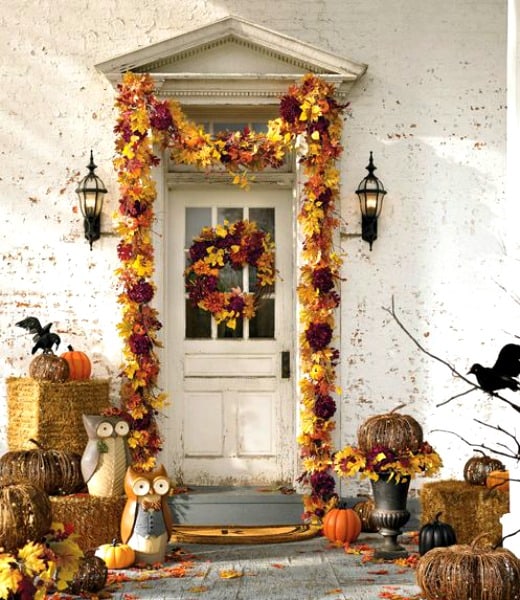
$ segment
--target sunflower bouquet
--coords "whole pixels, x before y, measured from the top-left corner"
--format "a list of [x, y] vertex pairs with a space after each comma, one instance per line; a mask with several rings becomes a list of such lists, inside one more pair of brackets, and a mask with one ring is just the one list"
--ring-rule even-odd
[[367, 478], [376, 482], [381, 476], [388, 476], [389, 480], [393, 480], [397, 483], [403, 479], [412, 478], [417, 475], [428, 476], [436, 474], [442, 466], [441, 458], [428, 442], [424, 440], [414, 452], [408, 448], [399, 450], [377, 445], [366, 452], [355, 446], [347, 446], [335, 454], [333, 463], [335, 472], [341, 477], [352, 477], [358, 475], [362, 478]]

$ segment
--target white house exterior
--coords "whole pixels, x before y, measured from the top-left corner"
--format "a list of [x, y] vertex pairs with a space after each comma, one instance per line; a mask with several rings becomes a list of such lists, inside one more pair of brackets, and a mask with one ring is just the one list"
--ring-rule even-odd
[[[465, 374], [473, 363], [492, 364], [500, 348], [520, 336], [520, 313], [517, 161], [518, 157], [516, 6], [503, 0], [444, 1], [378, 0], [368, 3], [345, 0], [266, 2], [257, 4], [244, 0], [192, 0], [76, 3], [28, 0], [2, 7], [0, 42], [2, 172], [0, 176], [2, 199], [0, 339], [4, 354], [0, 377], [25, 376], [30, 359], [28, 338], [14, 323], [30, 314], [52, 323], [65, 342], [92, 355], [95, 377], [111, 377], [115, 404], [122, 346], [116, 328], [120, 318], [115, 271], [118, 265], [112, 216], [118, 205], [117, 180], [111, 164], [114, 153], [114, 80], [127, 64], [142, 71], [171, 74], [158, 85], [186, 106], [205, 104], [206, 109], [193, 114], [210, 121], [212, 107], [223, 107], [227, 115], [260, 121], [272, 114], [275, 95], [308, 67], [335, 80], [352, 110], [345, 123], [341, 166], [341, 230], [338, 241], [344, 259], [337, 346], [341, 353], [336, 439], [337, 446], [355, 442], [356, 430], [366, 418], [406, 403], [406, 411], [422, 423], [425, 435], [443, 458], [442, 478], [459, 478], [472, 449], [456, 436], [433, 430], [452, 430], [471, 442], [492, 447], [509, 441], [474, 419], [520, 434], [515, 411], [477, 391], [437, 406], [468, 388], [441, 363], [421, 352], [384, 308], [392, 303], [409, 332], [429, 351]], [[171, 475], [180, 474], [177, 441], [182, 438], [202, 461], [222, 442], [198, 435], [193, 423], [212, 423], [211, 400], [219, 396], [218, 368], [234, 368], [250, 382], [239, 390], [252, 398], [242, 440], [242, 455], [257, 456], [261, 446], [284, 456], [271, 478], [293, 480], [297, 473], [297, 372], [287, 381], [279, 379], [279, 352], [296, 349], [294, 284], [298, 260], [290, 243], [281, 254], [286, 258], [284, 342], [230, 352], [219, 347], [200, 366], [201, 345], [178, 349], [182, 333], [174, 306], [183, 302], [181, 263], [172, 268], [171, 255], [181, 256], [184, 249], [176, 244], [183, 234], [171, 209], [172, 194], [197, 206], [200, 182], [193, 173], [171, 175], [165, 162], [158, 172], [157, 279], [161, 292], [158, 304], [165, 327], [161, 380], [172, 402], [161, 425], [167, 440], [163, 459]], [[107, 192], [102, 218], [102, 237], [89, 251], [74, 190], [85, 171], [91, 147]], [[387, 193], [373, 250], [360, 237], [360, 214], [355, 189], [364, 176], [370, 150]], [[297, 200], [298, 173], [283, 172], [260, 179], [267, 196], [287, 207], [276, 219], [294, 231], [292, 208]], [[212, 46], [208, 36], [233, 16], [256, 47]], [[247, 461], [233, 474], [233, 459], [220, 465], [233, 481], [248, 482], [240, 469], [251, 467], [250, 480], [262, 479], [265, 465], [255, 468]], [[268, 411], [255, 413], [255, 393], [270, 397], [282, 393]], [[284, 420], [281, 446], [266, 433], [271, 418]], [[193, 420], [191, 429], [179, 431], [177, 397], [190, 395], [180, 412]], [[5, 434], [7, 415], [5, 386], [0, 389], [0, 424]], [[216, 207], [238, 191], [215, 186]], [[343, 484], [343, 493], [367, 489], [355, 480]], [[197, 466], [198, 483], [217, 481]], [[187, 388], [178, 383], [185, 373], [193, 373]], [[4, 434], [0, 451], [8, 449]]]

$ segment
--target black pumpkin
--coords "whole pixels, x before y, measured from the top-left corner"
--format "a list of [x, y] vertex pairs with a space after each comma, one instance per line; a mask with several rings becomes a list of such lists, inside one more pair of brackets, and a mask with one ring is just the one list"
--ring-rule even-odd
[[457, 543], [456, 540], [456, 535], [452, 526], [439, 520], [439, 518], [442, 513], [438, 512], [432, 521], [422, 526], [419, 533], [419, 553], [421, 556], [430, 550], [436, 547], [446, 547]]

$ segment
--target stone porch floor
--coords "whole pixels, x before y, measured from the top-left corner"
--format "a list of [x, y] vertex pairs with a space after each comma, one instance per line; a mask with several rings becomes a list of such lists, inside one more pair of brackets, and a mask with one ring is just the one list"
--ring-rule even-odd
[[362, 534], [352, 546], [352, 553], [346, 553], [343, 547], [335, 547], [322, 537], [316, 537], [309, 540], [274, 544], [236, 545], [192, 544], [172, 546], [167, 564], [159, 570], [134, 569], [110, 572], [111, 584], [108, 589], [115, 600], [378, 600], [419, 600], [420, 596], [415, 580], [414, 560], [417, 550], [416, 538], [410, 533], [405, 533], [399, 540], [412, 554], [405, 565], [390, 561], [370, 560], [370, 549], [377, 548], [381, 541], [379, 534]]

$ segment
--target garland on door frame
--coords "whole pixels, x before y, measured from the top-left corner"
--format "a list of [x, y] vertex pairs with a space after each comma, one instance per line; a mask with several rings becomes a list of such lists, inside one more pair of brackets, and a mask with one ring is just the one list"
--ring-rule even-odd
[[301, 378], [301, 416], [298, 440], [304, 470], [299, 479], [310, 490], [304, 499], [304, 515], [308, 518], [320, 518], [336, 499], [332, 467], [333, 452], [331, 434], [335, 426], [336, 367], [340, 353], [334, 348], [335, 312], [339, 304], [337, 289], [341, 259], [333, 249], [333, 236], [338, 224], [334, 209], [339, 193], [339, 173], [335, 164], [341, 153], [342, 114], [345, 108], [334, 100], [334, 86], [311, 74], [304, 76], [300, 85], [292, 85], [281, 99], [279, 110], [280, 117], [269, 122], [267, 133], [256, 133], [248, 129], [211, 135], [200, 126], [188, 120], [177, 102], [158, 100], [154, 93], [154, 82], [150, 76], [128, 73], [123, 77], [116, 103], [118, 111], [115, 166], [120, 188], [118, 233], [122, 237], [117, 249], [121, 265], [117, 272], [122, 288], [119, 298], [123, 313], [119, 331], [124, 343], [124, 364], [122, 372], [121, 409], [129, 414], [131, 422], [130, 445], [137, 468], [151, 469], [162, 446], [156, 419], [164, 405], [165, 395], [157, 390], [159, 361], [155, 350], [160, 344], [156, 333], [161, 327], [156, 310], [151, 305], [155, 291], [153, 280], [154, 258], [152, 239], [153, 208], [156, 192], [150, 170], [160, 162], [153, 150], [154, 143], [170, 152], [174, 161], [204, 169], [219, 166], [231, 174], [233, 183], [247, 188], [251, 172], [280, 166], [298, 138], [299, 163], [305, 178], [298, 213], [302, 260], [297, 291], [300, 305], [299, 349]]

